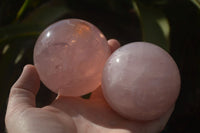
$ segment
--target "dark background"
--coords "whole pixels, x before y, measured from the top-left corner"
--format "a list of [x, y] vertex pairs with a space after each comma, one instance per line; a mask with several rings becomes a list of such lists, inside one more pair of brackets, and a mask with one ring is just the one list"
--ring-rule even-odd
[[[199, 133], [200, 115], [200, 4], [199, 0], [96, 0], [24, 0], [1, 0], [0, 3], [0, 132], [5, 132], [5, 127], [4, 120], [8, 95], [10, 88], [21, 72], [24, 65], [29, 63], [33, 65], [33, 48], [38, 35], [50, 24], [60, 19], [73, 18], [78, 18], [86, 20], [97, 26], [105, 35], [107, 39], [114, 38], [118, 39], [122, 45], [130, 42], [139, 41], [146, 41], [154, 43], [160, 46], [169, 52], [176, 62], [180, 70], [182, 83], [181, 88], [181, 92], [176, 104], [176, 107], [163, 133]], [[37, 98], [37, 105], [40, 107], [48, 104], [54, 99], [55, 95], [42, 85]], [[163, 34], [163, 31], [169, 31], [169, 34]], [[162, 28], [159, 24], [165, 25]]]

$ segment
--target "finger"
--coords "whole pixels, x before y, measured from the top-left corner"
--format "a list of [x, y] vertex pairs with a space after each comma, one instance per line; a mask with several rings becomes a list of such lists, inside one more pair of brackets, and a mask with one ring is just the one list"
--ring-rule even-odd
[[112, 54], [116, 49], [117, 49], [121, 46], [120, 45], [119, 41], [118, 41], [115, 39], [110, 39], [109, 41], [108, 39], [108, 44], [110, 48]]
[[10, 92], [8, 104], [7, 111], [8, 112], [15, 110], [15, 111], [19, 109], [21, 110], [25, 109], [29, 107], [35, 107], [35, 96], [38, 91], [40, 84], [40, 82], [39, 77], [35, 68], [33, 65], [26, 65], [23, 70], [22, 74], [21, 75], [14, 85], [12, 87]]

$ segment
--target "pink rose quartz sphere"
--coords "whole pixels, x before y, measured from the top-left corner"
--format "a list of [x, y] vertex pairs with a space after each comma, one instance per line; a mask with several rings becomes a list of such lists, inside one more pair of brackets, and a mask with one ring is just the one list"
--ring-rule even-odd
[[176, 64], [170, 55], [158, 46], [149, 43], [141, 42], [134, 42], [136, 43], [131, 43], [124, 46], [115, 51], [109, 58], [105, 64], [103, 73], [102, 82], [103, 93], [105, 98], [111, 107], [117, 112], [126, 118], [134, 120], [141, 120], [143, 121], [156, 119], [163, 115], [173, 107], [178, 96], [180, 88], [180, 76], [179, 71]]
[[100, 85], [101, 81], [103, 68], [105, 63], [107, 59], [110, 55], [110, 51], [106, 39], [99, 29], [93, 25], [85, 21], [78, 19], [67, 19], [55, 23], [46, 28], [41, 34], [38, 39], [35, 46], [34, 51], [34, 63], [39, 75], [42, 82], [51, 90], [56, 93], [60, 95], [69, 96], [78, 96], [86, 94], [94, 90]]

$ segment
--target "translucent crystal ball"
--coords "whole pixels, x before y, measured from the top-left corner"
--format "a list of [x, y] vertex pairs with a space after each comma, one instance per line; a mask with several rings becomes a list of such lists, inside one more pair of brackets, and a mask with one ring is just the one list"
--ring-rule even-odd
[[176, 64], [170, 55], [158, 46], [149, 43], [141, 42], [134, 42], [136, 43], [131, 43], [124, 46], [115, 51], [109, 58], [106, 63], [104, 67], [102, 82], [103, 93], [105, 98], [111, 107], [117, 112], [123, 116], [129, 119], [138, 120], [151, 120], [156, 119], [163, 115], [174, 106], [174, 104], [178, 96], [180, 88], [180, 77], [178, 68]]
[[39, 75], [42, 82], [51, 90], [56, 93], [59, 93], [59, 95], [70, 96], [78, 96], [86, 94], [92, 91], [98, 87], [101, 82], [102, 72], [105, 62], [110, 55], [110, 51], [106, 39], [100, 30], [96, 27], [90, 23], [83, 20], [77, 19], [65, 19], [57, 22], [51, 25], [44, 30], [39, 37], [36, 43], [34, 50], [34, 63]]

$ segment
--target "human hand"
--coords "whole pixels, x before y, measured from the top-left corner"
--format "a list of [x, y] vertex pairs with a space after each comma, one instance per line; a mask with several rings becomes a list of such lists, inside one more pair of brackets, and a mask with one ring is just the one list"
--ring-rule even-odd
[[[39, 89], [40, 84], [40, 80], [36, 70], [33, 65], [26, 65], [20, 77], [16, 82], [11, 89], [8, 104], [5, 121], [8, 133], [98, 133], [155, 133], [159, 132], [163, 129], [169, 118], [173, 110], [173, 108], [164, 115], [158, 119], [151, 121], [144, 121], [146, 122], [128, 120], [122, 117], [112, 110], [109, 105], [105, 101], [100, 87], [95, 91], [92, 94], [90, 99], [83, 99], [79, 97], [69, 97], [57, 96], [53, 103], [49, 105], [42, 108], [36, 108], [35, 103], [35, 97]], [[119, 43], [114, 40], [109, 40], [108, 42], [112, 52], [119, 47]]]

